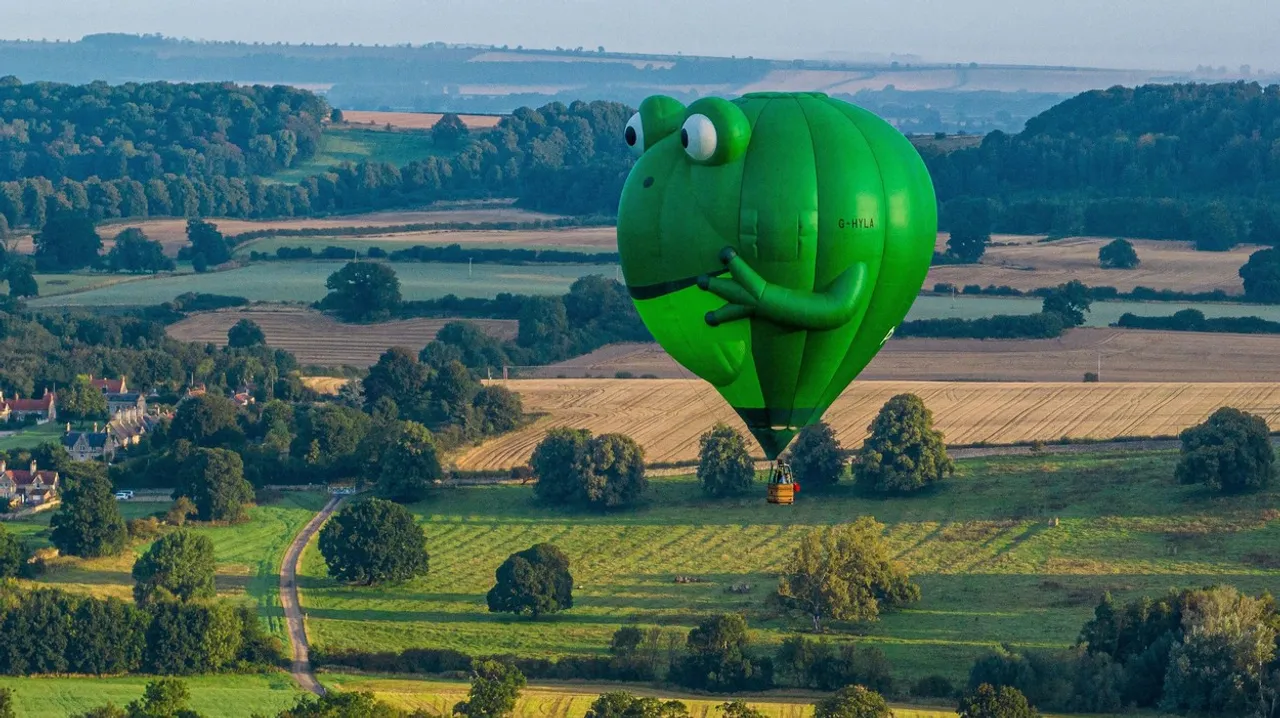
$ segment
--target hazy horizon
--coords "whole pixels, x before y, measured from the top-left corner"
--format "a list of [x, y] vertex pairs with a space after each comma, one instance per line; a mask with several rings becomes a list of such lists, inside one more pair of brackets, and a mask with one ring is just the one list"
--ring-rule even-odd
[[1280, 26], [1280, 4], [1256, 0], [1081, 0], [1068, 4], [1030, 4], [1013, 0], [973, 0], [965, 5], [927, 0], [866, 0], [856, 5], [830, 0], [700, 0], [695, 3], [651, 0], [642, 6], [611, 0], [468, 0], [464, 3], [439, 0], [366, 0], [360, 3], [338, 0], [224, 0], [196, 8], [178, 8], [166, 0], [120, 0], [91, 5], [79, 0], [48, 0], [40, 5], [0, 0], [0, 39], [75, 40], [89, 33], [154, 33], [200, 40], [381, 44], [444, 42], [539, 47], [606, 47], [609, 51], [787, 58], [810, 58], [867, 53], [917, 55], [928, 62], [965, 62], [1187, 70], [1202, 65], [1280, 69], [1280, 44], [1272, 42], [1273, 29]]

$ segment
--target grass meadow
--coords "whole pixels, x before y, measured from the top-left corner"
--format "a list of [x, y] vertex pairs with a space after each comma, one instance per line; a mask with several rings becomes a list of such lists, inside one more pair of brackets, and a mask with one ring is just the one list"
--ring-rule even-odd
[[[244, 297], [252, 301], [279, 302], [314, 302], [327, 295], [325, 283], [329, 275], [341, 269], [345, 263], [340, 261], [289, 261], [256, 264], [227, 271], [133, 281], [63, 296], [42, 297], [28, 302], [35, 307], [68, 306], [127, 306], [152, 305], [168, 301], [185, 292], [200, 292]], [[475, 264], [469, 272], [466, 264], [420, 263], [398, 263], [392, 265], [400, 281], [403, 298], [407, 300], [431, 299], [453, 294], [462, 297], [493, 297], [502, 292], [533, 294], [563, 294], [581, 276], [597, 273], [611, 278], [616, 272], [614, 265], [518, 265]]]
[[[251, 252], [273, 254], [281, 247], [295, 248], [310, 247], [315, 253], [331, 246], [357, 251], [362, 257], [372, 248], [379, 248], [391, 252], [419, 245], [432, 247], [459, 244], [459, 239], [464, 238], [461, 231], [422, 232], [414, 239], [407, 241], [405, 235], [354, 237], [269, 237], [251, 241], [236, 249], [236, 256], [247, 258]], [[501, 240], [466, 242], [464, 246], [469, 249], [504, 249], [563, 250], [587, 253], [604, 253], [617, 252], [616, 247], [567, 245], [554, 242], [537, 243], [500, 241]], [[511, 230], [512, 235], [520, 235], [520, 230]]]
[[[1280, 589], [1280, 572], [1268, 557], [1280, 539], [1279, 491], [1225, 499], [1173, 482], [1174, 452], [963, 460], [954, 479], [930, 495], [887, 499], [860, 498], [848, 489], [803, 494], [795, 507], [769, 506], [761, 497], [714, 501], [703, 498], [690, 477], [654, 480], [651, 505], [638, 511], [598, 515], [535, 506], [529, 486], [452, 488], [413, 508], [426, 529], [432, 572], [425, 579], [374, 589], [341, 586], [328, 579], [314, 542], [304, 554], [300, 580], [311, 642], [329, 649], [396, 650], [411, 647], [449, 647], [475, 654], [555, 655], [603, 652], [614, 629], [631, 622], [685, 632], [709, 613], [745, 611], [757, 642], [767, 649], [806, 626], [805, 620], [776, 615], [764, 603], [791, 548], [807, 530], [870, 515], [885, 524], [892, 549], [922, 587], [922, 602], [867, 626], [835, 626], [834, 639], [871, 643], [885, 650], [899, 678], [909, 680], [935, 673], [962, 680], [974, 658], [1000, 642], [1047, 649], [1071, 646], [1104, 590], [1123, 598], [1185, 586], [1227, 581], [1249, 592]], [[541, 541], [552, 541], [570, 555], [576, 585], [574, 609], [538, 622], [488, 613], [483, 600], [497, 567], [507, 555]], [[728, 584], [750, 583], [750, 594], [726, 594]], [[676, 575], [698, 576], [707, 583], [675, 584]]]
[[327, 126], [322, 134], [319, 151], [312, 160], [274, 175], [272, 179], [278, 182], [295, 182], [320, 173], [345, 162], [358, 163], [364, 161], [388, 163], [398, 166], [436, 154], [450, 154], [437, 150], [428, 131], [387, 131], [383, 129], [369, 129]]
[[[0, 688], [9, 688], [14, 692], [16, 714], [22, 718], [61, 718], [111, 702], [120, 708], [143, 695], [146, 683], [154, 678], [145, 676], [101, 677], [50, 677], [16, 678], [0, 676]], [[203, 715], [231, 718], [248, 718], [254, 715], [272, 715], [294, 704], [301, 692], [288, 674], [281, 671], [267, 674], [244, 674], [183, 677], [191, 693], [190, 707]]]
[[[217, 586], [220, 595], [247, 601], [255, 605], [272, 633], [284, 640], [287, 634], [278, 595], [280, 563], [289, 542], [324, 504], [327, 498], [324, 494], [309, 492], [285, 492], [277, 502], [250, 508], [250, 521], [236, 525], [189, 524], [192, 530], [210, 537], [214, 544], [217, 563]], [[131, 572], [134, 560], [148, 549], [151, 542], [137, 542], [121, 556], [92, 559], [57, 557], [50, 560], [48, 570], [35, 581], [24, 581], [28, 585], [55, 587], [101, 597], [112, 596], [128, 600], [132, 598], [133, 581]], [[49, 546], [48, 532], [51, 510], [20, 521], [5, 522], [3, 526], [10, 532], [21, 536], [37, 549]], [[141, 518], [169, 508], [172, 502], [135, 500], [119, 503], [126, 519]]]

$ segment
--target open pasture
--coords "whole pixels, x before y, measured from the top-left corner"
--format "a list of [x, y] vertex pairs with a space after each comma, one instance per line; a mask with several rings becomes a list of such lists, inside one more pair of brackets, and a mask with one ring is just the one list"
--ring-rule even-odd
[[[1079, 381], [1086, 372], [1097, 372], [1100, 359], [1104, 382], [1159, 382], [1173, 379], [1190, 382], [1272, 382], [1278, 377], [1272, 361], [1280, 352], [1280, 335], [1228, 335], [1209, 333], [1148, 331], [1105, 328], [1079, 328], [1053, 339], [1023, 340], [992, 340], [911, 338], [889, 340], [860, 376], [860, 380], [921, 381]], [[688, 378], [692, 376], [655, 343], [616, 344], [549, 366], [520, 368], [520, 378], [613, 377], [621, 371], [636, 377], [650, 375], [660, 378]]]
[[[449, 319], [414, 319], [373, 324], [344, 324], [319, 312], [299, 307], [254, 307], [197, 314], [168, 327], [168, 334], [183, 341], [223, 345], [227, 344], [227, 331], [240, 320], [247, 319], [257, 323], [262, 329], [270, 347], [291, 351], [303, 364], [326, 366], [371, 366], [385, 350], [393, 346], [404, 346], [416, 352], [432, 340]], [[505, 339], [514, 339], [517, 329], [515, 320], [470, 320], [492, 335]]]
[[[378, 126], [390, 125], [394, 128], [414, 130], [429, 130], [443, 117], [442, 113], [397, 112], [343, 110], [344, 123], [357, 125], [364, 124]], [[459, 114], [459, 117], [470, 130], [486, 130], [495, 127], [503, 117], [500, 115]]]
[[[885, 524], [891, 551], [922, 587], [922, 602], [864, 627], [838, 626], [831, 639], [875, 645], [885, 651], [899, 681], [938, 673], [962, 682], [974, 657], [1001, 643], [1044, 648], [1070, 647], [1104, 590], [1121, 600], [1142, 594], [1163, 594], [1169, 587], [1228, 582], [1252, 593], [1280, 589], [1280, 574], [1266, 556], [1280, 536], [1277, 489], [1251, 496], [1219, 497], [1174, 481], [1175, 452], [1124, 453], [961, 460], [953, 480], [918, 497], [863, 498], [846, 485], [827, 491], [806, 488], [792, 508], [765, 504], [762, 484], [751, 497], [720, 500], [706, 499], [693, 477], [651, 480], [651, 498], [641, 509], [601, 514], [536, 504], [530, 486], [507, 485], [446, 489], [412, 508], [426, 530], [431, 574], [397, 586], [373, 589], [341, 586], [329, 579], [314, 543], [304, 555], [301, 582], [311, 642], [330, 649], [397, 650], [412, 647], [451, 648], [479, 655], [511, 653], [528, 656], [603, 653], [614, 630], [623, 625], [660, 626], [681, 636], [709, 613], [745, 611], [756, 643], [767, 651], [796, 631], [810, 629], [806, 619], [779, 616], [766, 602], [781, 567], [806, 531], [868, 515]], [[551, 541], [569, 555], [575, 585], [573, 609], [538, 621], [488, 613], [484, 602], [496, 569], [509, 554], [542, 541]], [[746, 594], [727, 593], [726, 586], [745, 583], [753, 588]], [[705, 583], [675, 583], [675, 576], [699, 576]], [[669, 424], [683, 419], [673, 411]]]
[[322, 173], [343, 163], [375, 162], [401, 166], [430, 156], [451, 154], [453, 150], [443, 150], [435, 145], [430, 134], [426, 132], [386, 131], [384, 122], [374, 129], [327, 125], [321, 136], [319, 152], [309, 161], [273, 175], [270, 179], [277, 182], [298, 182], [307, 177]]
[[[1131, 240], [1141, 261], [1140, 266], [1132, 270], [1105, 270], [1099, 267], [1098, 250], [1111, 239], [1092, 237], [1077, 237], [1049, 242], [1033, 241], [1039, 238], [994, 236], [979, 265], [940, 265], [931, 268], [924, 287], [929, 290], [937, 283], [951, 283], [959, 289], [965, 285], [1006, 285], [1023, 291], [1054, 286], [1076, 279], [1090, 286], [1112, 286], [1122, 291], [1130, 291], [1136, 286], [1192, 292], [1206, 292], [1220, 289], [1232, 295], [1243, 294], [1243, 285], [1237, 271], [1260, 246], [1241, 245], [1228, 252], [1196, 252], [1190, 242], [1139, 240]], [[944, 245], [946, 235], [942, 234], [939, 242]]]
[[[284, 640], [286, 632], [278, 591], [280, 566], [287, 544], [325, 502], [325, 495], [306, 492], [285, 492], [278, 501], [250, 508], [249, 521], [236, 525], [188, 524], [191, 530], [208, 536], [214, 544], [217, 567], [217, 587], [220, 595], [240, 599], [254, 605], [270, 631]], [[61, 556], [51, 559], [46, 572], [33, 581], [21, 581], [25, 585], [54, 587], [101, 597], [113, 596], [132, 601], [133, 580], [130, 572], [136, 559], [149, 548], [151, 542], [137, 542], [121, 556], [89, 559]], [[37, 548], [49, 547], [48, 528], [53, 512], [49, 511], [18, 521], [5, 522], [4, 527]], [[140, 498], [119, 504], [126, 519], [141, 518], [168, 510], [172, 502]]]
[[[85, 712], [109, 702], [120, 708], [142, 696], [147, 683], [156, 678], [147, 676], [99, 677], [36, 677], [16, 678], [0, 675], [0, 687], [13, 690], [16, 714], [22, 718], [60, 718]], [[266, 674], [236, 674], [182, 677], [190, 691], [190, 707], [202, 715], [232, 718], [248, 718], [254, 715], [272, 715], [295, 704], [301, 693], [287, 672], [279, 671]]]
[[[1061, 438], [1102, 439], [1129, 436], [1169, 436], [1199, 422], [1221, 406], [1231, 406], [1264, 416], [1272, 425], [1280, 425], [1280, 383], [1098, 383], [890, 382], [860, 381], [850, 386], [824, 415], [846, 448], [860, 445], [875, 414], [891, 396], [909, 391], [922, 397], [949, 445], [1017, 443]], [[590, 429], [595, 433], [623, 432], [640, 443], [649, 462], [695, 462], [699, 436], [717, 422], [725, 422], [746, 432], [739, 418], [710, 385], [695, 379], [531, 379], [509, 381], [504, 384], [521, 395], [526, 411], [546, 415], [521, 430], [488, 441], [463, 453], [457, 460], [459, 468], [500, 470], [525, 463], [548, 428], [559, 426]]]
[[[162, 303], [189, 291], [245, 297], [251, 301], [270, 302], [315, 302], [327, 295], [325, 284], [328, 276], [344, 267], [345, 261], [307, 261], [261, 263], [225, 271], [125, 283], [70, 295], [41, 298], [29, 302], [34, 306], [135, 306]], [[567, 292], [570, 285], [582, 276], [596, 274], [611, 277], [616, 273], [615, 265], [517, 265], [477, 264], [469, 270], [466, 264], [426, 263], [397, 263], [392, 266], [400, 281], [402, 297], [406, 300], [432, 299], [451, 294], [462, 297], [493, 297], [502, 292], [529, 294], [559, 295]]]

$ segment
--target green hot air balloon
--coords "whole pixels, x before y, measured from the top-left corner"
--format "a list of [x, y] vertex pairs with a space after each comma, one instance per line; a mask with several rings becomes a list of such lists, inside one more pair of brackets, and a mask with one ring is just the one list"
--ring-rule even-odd
[[646, 326], [677, 363], [714, 385], [741, 417], [771, 460], [775, 460], [801, 428], [816, 421], [873, 357], [903, 319], [923, 284], [935, 245], [937, 219], [934, 189], [922, 159], [903, 134], [869, 111], [818, 93], [752, 93], [735, 100], [703, 97], [687, 107], [667, 96], [648, 97], [626, 126], [626, 140], [640, 156], [624, 185], [618, 216], [618, 241], [624, 279]]

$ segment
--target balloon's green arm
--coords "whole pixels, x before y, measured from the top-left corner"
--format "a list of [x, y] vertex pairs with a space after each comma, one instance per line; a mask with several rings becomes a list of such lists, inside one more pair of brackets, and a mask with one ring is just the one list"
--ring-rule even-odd
[[707, 325], [714, 326], [749, 317], [756, 316], [784, 325], [810, 330], [832, 329], [850, 321], [856, 312], [859, 299], [865, 288], [866, 265], [858, 262], [842, 273], [822, 292], [811, 292], [791, 289], [767, 282], [729, 246], [720, 252], [720, 260], [728, 267], [732, 280], [704, 275], [696, 280], [699, 287], [726, 300], [730, 303], [706, 315]]

